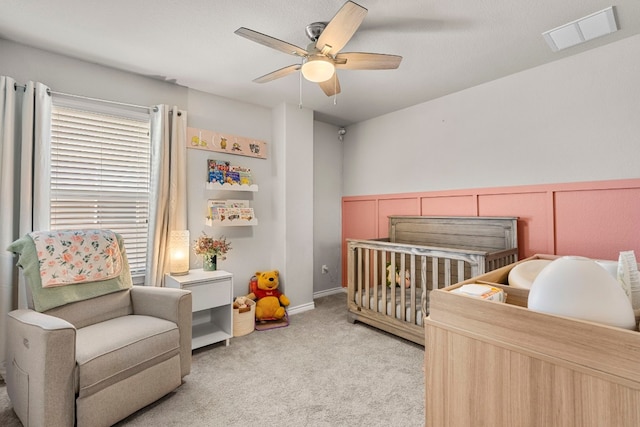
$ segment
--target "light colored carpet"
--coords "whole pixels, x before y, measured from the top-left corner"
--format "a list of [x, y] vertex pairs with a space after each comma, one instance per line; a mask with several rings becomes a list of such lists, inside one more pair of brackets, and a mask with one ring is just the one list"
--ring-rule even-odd
[[[407, 426], [424, 426], [424, 374], [423, 370], [424, 348], [360, 323], [349, 324], [346, 313], [346, 294], [341, 293], [316, 299], [314, 310], [290, 316], [290, 325], [285, 328], [263, 331], [232, 339], [230, 345], [217, 344], [194, 351], [192, 369], [182, 386], [162, 399], [120, 422], [118, 426]], [[0, 387], [0, 425], [10, 427], [20, 425], [12, 411], [3, 383]]]

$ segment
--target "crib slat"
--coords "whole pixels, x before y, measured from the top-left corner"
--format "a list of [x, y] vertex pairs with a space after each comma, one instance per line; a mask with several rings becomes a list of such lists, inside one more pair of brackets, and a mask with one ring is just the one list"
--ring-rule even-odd
[[392, 273], [396, 271], [396, 251], [391, 251], [390, 279], [391, 285], [390, 283], [391, 305], [389, 308], [389, 312], [386, 314], [392, 317], [396, 318], [396, 309], [395, 311], [396, 303], [396, 294], [394, 284], [395, 279], [394, 277], [394, 273]]
[[444, 262], [445, 275], [444, 280], [444, 286], [447, 287], [451, 285], [451, 259], [445, 257]]
[[416, 300], [416, 278], [414, 273], [415, 271], [415, 255], [410, 255], [410, 273], [411, 271], [410, 278], [410, 305], [409, 322], [416, 324], [417, 315]]
[[457, 268], [458, 266], [457, 273], [457, 282], [463, 281], [465, 277], [464, 276], [465, 264], [463, 261], [459, 260], [457, 262]]
[[363, 287], [362, 282], [363, 278], [362, 261], [362, 248], [357, 248], [356, 256], [357, 268], [357, 296], [358, 298], [357, 305], [361, 307], [363, 303], [362, 299], [363, 295]]
[[387, 288], [386, 284], [387, 276], [387, 269], [386, 265], [387, 255], [387, 251], [383, 250], [382, 253], [382, 258], [383, 262], [381, 268], [383, 272], [383, 278], [381, 282], [382, 292], [382, 297], [381, 301], [383, 302], [381, 310], [379, 310], [379, 307], [376, 307], [376, 311], [382, 311], [382, 314], [387, 315], [386, 300], [387, 302]]
[[378, 296], [378, 283], [379, 285], [378, 276], [379, 272], [377, 267], [378, 265], [378, 258], [377, 254], [374, 250], [370, 250], [373, 254], [373, 268], [372, 266], [373, 274], [373, 300], [376, 305], [375, 310], [376, 312], [378, 308], [377, 306]]
[[427, 274], [427, 256], [421, 256], [421, 285], [422, 293], [421, 298], [422, 314], [424, 318], [428, 313], [428, 297]]
[[406, 322], [406, 289], [404, 285], [404, 277], [406, 269], [406, 265], [405, 254], [400, 254], [400, 261], [401, 259], [400, 265], [398, 277], [399, 277], [399, 284], [391, 283], [395, 294], [395, 287], [398, 286], [400, 287], [400, 314], [399, 319]]
[[365, 301], [365, 305], [364, 303], [365, 308], [370, 308], [370, 280], [369, 259], [370, 251], [365, 249], [364, 254], [364, 282], [365, 290], [364, 288]]

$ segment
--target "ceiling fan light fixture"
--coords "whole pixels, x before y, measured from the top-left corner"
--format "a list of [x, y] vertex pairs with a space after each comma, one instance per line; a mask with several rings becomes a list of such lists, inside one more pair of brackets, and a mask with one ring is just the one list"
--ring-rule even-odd
[[329, 80], [335, 74], [335, 67], [332, 61], [327, 57], [323, 55], [311, 55], [301, 67], [301, 71], [304, 77], [309, 81], [318, 83]]

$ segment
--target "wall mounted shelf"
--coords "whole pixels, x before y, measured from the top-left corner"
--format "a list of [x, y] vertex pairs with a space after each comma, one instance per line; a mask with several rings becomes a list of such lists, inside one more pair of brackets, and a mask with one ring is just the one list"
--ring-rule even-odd
[[206, 219], [205, 224], [210, 227], [217, 226], [253, 226], [258, 225], [258, 221], [256, 218], [249, 220], [238, 219], [232, 220], [218, 220]]
[[205, 185], [205, 189], [210, 190], [238, 191], [253, 192], [259, 192], [259, 187], [255, 184], [250, 185], [240, 184], [231, 184], [227, 183], [221, 184], [217, 182], [206, 182]]

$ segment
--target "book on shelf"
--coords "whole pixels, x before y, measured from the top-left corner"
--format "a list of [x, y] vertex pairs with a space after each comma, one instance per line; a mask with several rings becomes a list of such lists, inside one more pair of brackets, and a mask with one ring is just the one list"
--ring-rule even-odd
[[211, 219], [219, 219], [219, 215], [218, 210], [220, 208], [225, 208], [226, 206], [226, 200], [216, 200], [210, 199], [207, 204], [208, 208], [208, 217]]
[[253, 208], [249, 208], [248, 207], [244, 208], [239, 208], [240, 214], [240, 219], [243, 220], [250, 221], [255, 218], [254, 212]]
[[233, 185], [240, 184], [240, 176], [238, 172], [232, 171], [227, 171], [225, 174], [225, 182]]
[[[234, 203], [223, 203], [227, 201], [210, 200], [208, 205], [209, 207], [209, 219], [219, 221], [233, 221], [239, 219], [249, 221], [255, 219], [254, 208], [248, 207], [248, 203], [242, 203], [238, 204]], [[249, 202], [247, 201], [239, 201], [242, 202]]]
[[242, 185], [252, 185], [253, 181], [251, 171], [250, 169], [242, 166], [233, 165], [229, 168], [233, 172], [237, 172], [239, 175], [239, 183]]
[[212, 159], [208, 159], [208, 182], [216, 182], [222, 184], [224, 183], [226, 178], [225, 173], [229, 170], [230, 166], [229, 162], [225, 161], [218, 160]]
[[218, 208], [217, 210], [218, 216], [217, 220], [224, 221], [232, 221], [240, 218], [240, 209], [238, 208]]
[[237, 185], [239, 184], [246, 185], [253, 185], [253, 180], [250, 169], [242, 166], [232, 165], [227, 161], [212, 159], [208, 159], [208, 182], [213, 183]]
[[226, 202], [226, 206], [224, 207], [231, 208], [246, 208], [250, 207], [250, 201], [248, 200], [237, 200], [227, 199]]

